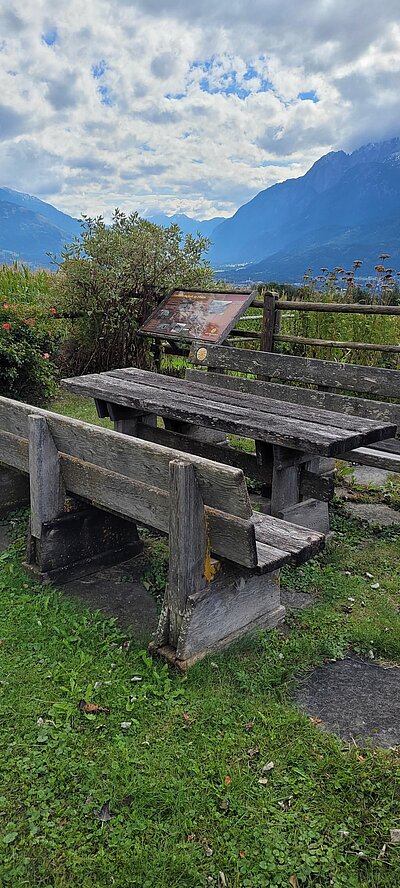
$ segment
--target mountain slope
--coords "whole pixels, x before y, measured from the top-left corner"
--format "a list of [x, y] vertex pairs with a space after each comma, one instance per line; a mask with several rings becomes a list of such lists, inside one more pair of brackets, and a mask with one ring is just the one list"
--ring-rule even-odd
[[[255, 267], [261, 266], [270, 278], [275, 277], [279, 263], [283, 263], [278, 279], [299, 279], [310, 264], [310, 257], [317, 272], [322, 265], [330, 266], [327, 255], [335, 256], [337, 265], [346, 264], [346, 257], [365, 259], [362, 273], [372, 270], [381, 249], [398, 254], [399, 248], [400, 168], [400, 138], [365, 146], [350, 154], [341, 151], [329, 153], [316, 162], [304, 176], [275, 185], [260, 193], [214, 231], [211, 258], [215, 267], [243, 263], [251, 266], [251, 274]], [[238, 270], [239, 279], [244, 279], [245, 273]], [[384, 234], [387, 240], [379, 249]]]
[[20, 260], [36, 266], [46, 267], [50, 265], [49, 253], [59, 256], [65, 245], [80, 233], [81, 227], [79, 221], [58, 210], [51, 205], [27, 194], [17, 192], [7, 188], [0, 188], [0, 261], [9, 262], [16, 260]]
[[171, 216], [161, 213], [147, 216], [148, 220], [163, 227], [168, 227], [173, 224], [177, 224], [185, 235], [190, 234], [194, 236], [199, 232], [206, 237], [211, 237], [213, 230], [225, 219], [222, 217], [217, 217], [207, 220], [196, 220], [184, 214], [175, 214]]

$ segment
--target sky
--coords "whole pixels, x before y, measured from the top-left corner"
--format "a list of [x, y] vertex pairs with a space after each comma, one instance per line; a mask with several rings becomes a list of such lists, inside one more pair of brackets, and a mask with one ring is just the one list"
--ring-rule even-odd
[[184, 212], [199, 219], [228, 215], [261, 190], [287, 178], [301, 176], [322, 154], [339, 149], [350, 151], [366, 143], [400, 135], [400, 0], [191, 0], [28, 0], [0, 0], [0, 185], [33, 194], [76, 216], [102, 214], [108, 221], [115, 206], [127, 212]]

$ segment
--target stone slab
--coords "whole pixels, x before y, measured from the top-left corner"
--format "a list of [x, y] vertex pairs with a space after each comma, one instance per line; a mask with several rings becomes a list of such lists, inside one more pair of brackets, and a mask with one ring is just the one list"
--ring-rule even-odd
[[388, 668], [362, 659], [354, 655], [350, 655], [343, 660], [328, 663], [316, 669], [302, 680], [295, 692], [295, 700], [299, 707], [311, 717], [321, 719], [321, 728], [336, 734], [343, 740], [354, 741], [359, 744], [392, 747], [400, 744], [400, 667]]
[[143, 556], [139, 556], [121, 564], [100, 570], [88, 576], [70, 582], [63, 585], [63, 592], [74, 598], [78, 598], [88, 608], [100, 610], [110, 617], [115, 617], [122, 628], [131, 630], [134, 636], [148, 643], [149, 637], [156, 629], [158, 620], [157, 606], [154, 598], [145, 588], [140, 580], [145, 568], [145, 561]]
[[346, 513], [351, 517], [367, 522], [372, 525], [383, 527], [396, 526], [400, 526], [400, 511], [391, 508], [384, 504], [346, 503], [345, 508]]
[[303, 592], [298, 592], [290, 590], [281, 589], [281, 604], [289, 611], [303, 609], [310, 606], [314, 603], [314, 598], [311, 594]]
[[353, 466], [353, 473], [354, 481], [358, 484], [367, 487], [371, 485], [375, 487], [383, 487], [387, 481], [391, 476], [390, 472], [386, 470], [377, 468], [370, 466], [363, 466]]

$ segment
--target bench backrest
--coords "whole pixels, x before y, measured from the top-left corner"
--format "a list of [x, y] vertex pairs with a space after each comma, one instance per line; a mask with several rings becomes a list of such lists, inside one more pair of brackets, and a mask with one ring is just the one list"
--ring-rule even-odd
[[[0, 398], [0, 463], [29, 474], [29, 416], [36, 414], [45, 418], [60, 456], [63, 479], [67, 491], [98, 506], [162, 531], [169, 531], [169, 464], [176, 459], [182, 460], [182, 452], [135, 438], [6, 398]], [[257, 565], [257, 556], [254, 526], [251, 520], [252, 511], [245, 480], [242, 470], [227, 466], [188, 453], [184, 458], [194, 466], [196, 478], [204, 504], [211, 551], [221, 556], [249, 567]]]
[[[400, 404], [387, 403], [383, 398], [400, 399], [400, 371], [264, 352], [221, 346], [204, 346], [200, 343], [192, 346], [188, 360], [195, 365], [259, 376], [263, 379], [248, 379], [210, 372], [201, 376], [198, 371], [187, 370], [187, 378], [211, 385], [216, 385], [232, 389], [251, 392], [260, 396], [271, 397], [334, 411], [384, 420], [400, 425]], [[341, 391], [372, 395], [380, 400], [370, 400], [352, 395], [341, 395]], [[318, 386], [327, 387], [336, 391], [319, 391]], [[298, 387], [299, 385], [314, 385], [314, 389]]]

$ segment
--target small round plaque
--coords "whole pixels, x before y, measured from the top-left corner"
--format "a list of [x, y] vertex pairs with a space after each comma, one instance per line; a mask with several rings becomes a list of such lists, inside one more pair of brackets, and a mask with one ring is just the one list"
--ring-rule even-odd
[[207, 349], [204, 347], [202, 347], [197, 350], [196, 355], [197, 360], [202, 361], [204, 361], [207, 357]]

